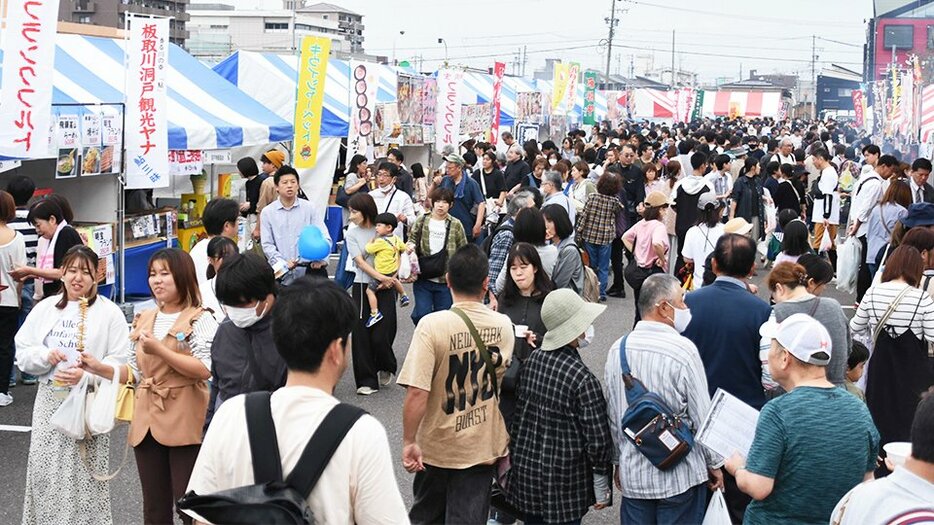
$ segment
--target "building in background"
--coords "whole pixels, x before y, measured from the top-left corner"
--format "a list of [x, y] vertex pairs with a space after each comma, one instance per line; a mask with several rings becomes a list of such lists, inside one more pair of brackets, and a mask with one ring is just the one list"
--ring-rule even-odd
[[[934, 0], [873, 0], [874, 18], [869, 21], [867, 32], [867, 42], [864, 48], [864, 66], [863, 77], [865, 81], [872, 81], [881, 79], [887, 69], [893, 62], [903, 67], [908, 56], [915, 54], [930, 64], [934, 55]], [[927, 70], [926, 81], [933, 80]]]
[[186, 25], [189, 19], [188, 8], [189, 0], [61, 0], [59, 4], [59, 21], [124, 29], [126, 13], [130, 13], [163, 17], [170, 17], [170, 41], [185, 48], [189, 34]]
[[[297, 12], [305, 18], [318, 19], [324, 22], [336, 22], [339, 32], [349, 44], [349, 54], [364, 54], [363, 16], [347, 9], [328, 3], [317, 3], [312, 5], [297, 8]], [[288, 3], [296, 0], [283, 0]]]
[[823, 118], [831, 114], [837, 118], [854, 116], [854, 110], [852, 92], [859, 89], [862, 78], [862, 74], [845, 68], [832, 63], [829, 68], [823, 68], [817, 78], [817, 113], [819, 117]]

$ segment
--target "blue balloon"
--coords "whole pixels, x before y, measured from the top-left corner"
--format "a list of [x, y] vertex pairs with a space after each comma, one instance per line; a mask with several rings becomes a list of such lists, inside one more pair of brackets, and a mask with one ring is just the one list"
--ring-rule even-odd
[[298, 240], [298, 249], [300, 257], [305, 260], [312, 261], [318, 261], [326, 259], [329, 255], [330, 251], [330, 245], [323, 235], [320, 229], [313, 225], [307, 225], [302, 231]]

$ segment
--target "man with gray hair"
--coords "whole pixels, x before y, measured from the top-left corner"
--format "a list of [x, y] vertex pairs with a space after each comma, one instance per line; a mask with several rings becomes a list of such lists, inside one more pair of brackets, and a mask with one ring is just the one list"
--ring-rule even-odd
[[789, 164], [794, 166], [796, 163], [793, 153], [794, 147], [794, 142], [789, 138], [787, 137], [782, 139], [780, 143], [779, 150], [771, 157], [770, 161], [780, 162], [779, 164]]
[[531, 167], [523, 158], [523, 153], [521, 148], [518, 143], [513, 143], [508, 149], [506, 153], [507, 164], [504, 173], [507, 190], [511, 190], [525, 180], [532, 171]]
[[489, 274], [490, 280], [489, 293], [490, 305], [496, 305], [495, 295], [499, 290], [495, 290], [495, 282], [505, 264], [514, 241], [513, 229], [515, 218], [522, 209], [535, 206], [535, 199], [531, 191], [525, 190], [516, 194], [507, 204], [507, 217], [492, 233], [488, 241], [490, 246], [487, 251], [489, 258]]
[[563, 183], [559, 172], [552, 170], [544, 172], [540, 189], [544, 198], [542, 208], [551, 204], [559, 205], [567, 211], [572, 227], [575, 223], [576, 213], [576, 208], [571, 202], [568, 196], [562, 191], [563, 187]]
[[695, 446], [681, 462], [667, 470], [657, 469], [628, 439], [621, 424], [622, 416], [628, 407], [621, 366], [621, 351], [625, 354], [632, 376], [640, 380], [647, 390], [661, 396], [675, 414], [683, 414], [682, 419], [696, 432], [709, 409], [711, 401], [703, 366], [697, 347], [688, 339], [680, 335], [691, 321], [691, 313], [684, 301], [684, 292], [676, 278], [668, 274], [656, 274], [647, 278], [643, 284], [638, 306], [642, 317], [631, 333], [617, 341], [610, 347], [605, 370], [609, 420], [615, 451], [614, 457], [616, 486], [622, 491], [621, 519], [622, 523], [700, 523], [704, 517], [708, 484], [711, 489], [723, 488], [722, 466], [724, 459], [702, 446]]

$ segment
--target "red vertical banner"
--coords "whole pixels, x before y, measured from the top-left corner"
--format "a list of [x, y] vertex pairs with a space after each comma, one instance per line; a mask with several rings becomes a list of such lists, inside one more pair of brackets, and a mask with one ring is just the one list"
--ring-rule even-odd
[[862, 90], [853, 90], [851, 94], [854, 108], [855, 122], [858, 127], [864, 127], [863, 100], [863, 94]]
[[499, 62], [495, 62], [494, 67], [494, 77], [492, 107], [493, 115], [491, 129], [491, 136], [490, 141], [494, 146], [498, 143], [500, 120], [501, 95], [503, 78], [505, 73], [505, 63]]

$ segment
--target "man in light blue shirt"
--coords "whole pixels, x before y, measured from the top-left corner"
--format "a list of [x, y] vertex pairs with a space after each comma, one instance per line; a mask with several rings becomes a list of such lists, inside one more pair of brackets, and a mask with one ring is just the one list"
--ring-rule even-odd
[[285, 164], [275, 172], [274, 180], [279, 198], [263, 209], [261, 216], [261, 245], [269, 263], [284, 285], [289, 285], [296, 279], [305, 275], [307, 263], [309, 273], [327, 278], [327, 259], [316, 261], [302, 261], [298, 252], [298, 241], [301, 231], [308, 225], [313, 225], [319, 228], [330, 246], [331, 240], [325, 222], [325, 209], [315, 206], [306, 199], [298, 198], [299, 184], [299, 176], [295, 169]]

